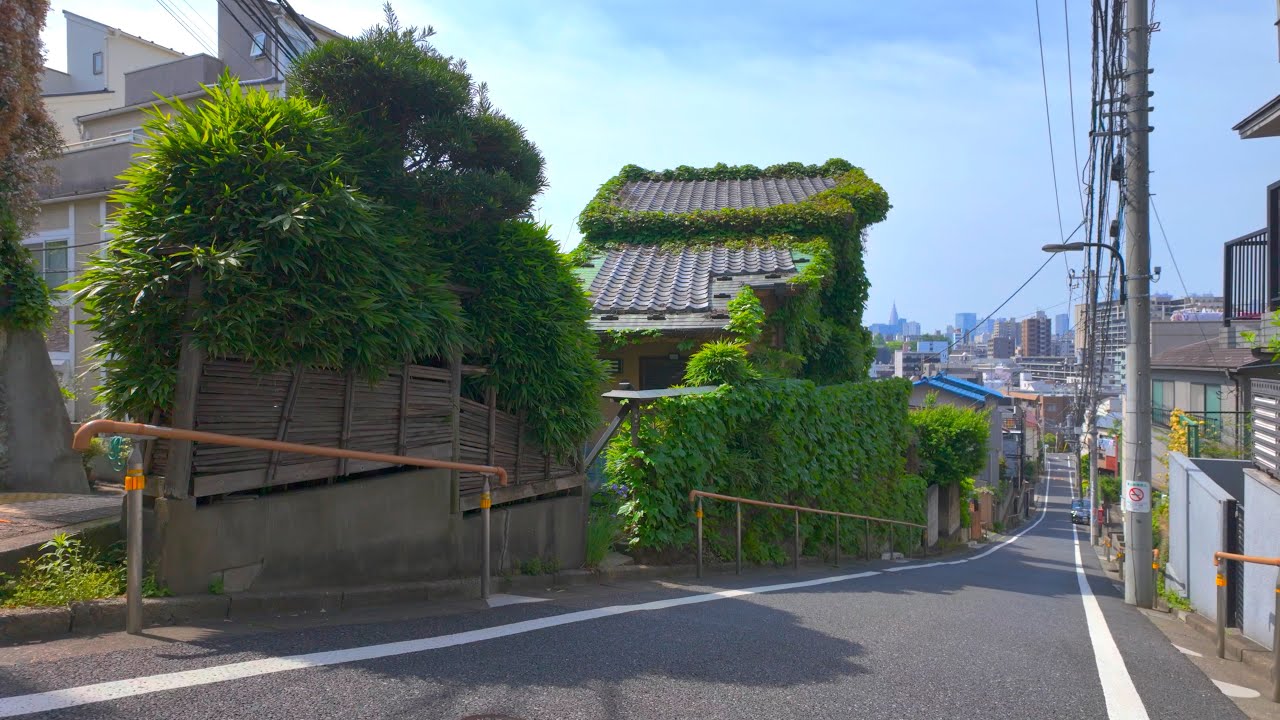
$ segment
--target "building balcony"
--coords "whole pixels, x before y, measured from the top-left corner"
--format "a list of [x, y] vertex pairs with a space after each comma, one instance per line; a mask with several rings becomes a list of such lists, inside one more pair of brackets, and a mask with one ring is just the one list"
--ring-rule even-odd
[[131, 163], [141, 141], [140, 132], [131, 130], [119, 134], [68, 145], [59, 156], [49, 161], [52, 171], [52, 179], [40, 188], [40, 195], [43, 200], [70, 198], [104, 192], [113, 189], [119, 185], [118, 177]]

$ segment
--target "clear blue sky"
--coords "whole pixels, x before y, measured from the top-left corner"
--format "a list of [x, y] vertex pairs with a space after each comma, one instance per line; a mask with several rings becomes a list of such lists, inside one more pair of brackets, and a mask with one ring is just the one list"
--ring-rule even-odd
[[[887, 188], [895, 209], [867, 238], [868, 273], [873, 284], [865, 321], [884, 322], [895, 299], [901, 315], [932, 329], [950, 323], [955, 312], [988, 313], [1043, 261], [1040, 245], [1059, 239], [1043, 104], [1034, 3], [1024, 0], [969, 2], [918, 0], [796, 3], [743, 1], [732, 4], [691, 2], [517, 3], [492, 0], [402, 1], [395, 6], [404, 23], [435, 25], [441, 50], [466, 59], [475, 78], [489, 82], [495, 103], [525, 126], [546, 157], [551, 187], [538, 199], [538, 213], [566, 249], [577, 243], [576, 217], [601, 183], [628, 162], [659, 169], [683, 164], [809, 162], [840, 156], [863, 167]], [[1153, 38], [1152, 191], [1190, 292], [1221, 292], [1222, 242], [1264, 225], [1264, 187], [1280, 177], [1280, 139], [1241, 141], [1229, 128], [1280, 91], [1274, 3], [1159, 0], [1154, 13], [1162, 28]], [[1063, 4], [1041, 0], [1062, 212], [1068, 233], [1081, 219], [1072, 153]], [[199, 47], [153, 0], [117, 0], [108, 12], [91, 0], [55, 0], [46, 35], [52, 66], [65, 65], [61, 9], [72, 10], [187, 52]], [[1044, 308], [1051, 317], [1067, 308], [1066, 263], [1057, 260], [1000, 315], [1019, 316]], [[1087, 126], [1090, 49], [1088, 3], [1074, 1], [1070, 27], [1078, 130]], [[341, 32], [356, 33], [381, 17], [374, 4], [334, 0], [295, 0], [297, 10]], [[1169, 253], [1153, 223], [1153, 263], [1165, 269], [1155, 292], [1182, 292]], [[215, 0], [172, 0], [183, 10], [215, 23]], [[1082, 158], [1087, 138], [1076, 135]]]

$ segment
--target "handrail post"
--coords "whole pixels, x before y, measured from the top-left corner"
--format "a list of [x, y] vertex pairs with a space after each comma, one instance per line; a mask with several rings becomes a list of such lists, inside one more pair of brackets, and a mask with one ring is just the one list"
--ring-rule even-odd
[[1273, 664], [1271, 673], [1272, 685], [1272, 701], [1280, 704], [1280, 576], [1278, 576], [1275, 594], [1275, 608], [1273, 638]]
[[486, 475], [484, 482], [480, 502], [483, 535], [482, 542], [481, 599], [488, 599], [490, 595], [491, 564], [491, 492], [490, 481]]
[[840, 517], [838, 514], [835, 518], [835, 532], [834, 555], [834, 566], [838, 568], [839, 567], [840, 543]]
[[1217, 594], [1216, 631], [1217, 635], [1217, 655], [1220, 659], [1225, 658], [1226, 643], [1227, 583], [1225, 568], [1215, 557]]
[[865, 521], [865, 541], [864, 550], [865, 560], [869, 562], [871, 559], [871, 540], [870, 519]]
[[741, 574], [742, 570], [742, 503], [735, 503], [736, 511], [736, 574]]
[[696, 533], [696, 578], [703, 578], [703, 505], [702, 498], [698, 497], [696, 503], [695, 515]]
[[126, 601], [126, 633], [136, 635], [141, 634], [143, 622], [142, 614], [143, 540], [142, 494], [145, 483], [141, 453], [136, 442], [129, 457], [125, 482], [127, 513], [127, 534], [126, 557], [127, 572]]
[[922, 531], [921, 544], [922, 542], [922, 559], [927, 558], [927, 542], [928, 528]]
[[895, 531], [895, 526], [893, 523], [889, 523], [889, 536], [890, 540], [889, 547], [889, 560], [895, 560], [895, 542], [896, 538]]
[[794, 568], [798, 571], [800, 564], [800, 515], [799, 510], [794, 511], [795, 527], [795, 536], [794, 559]]

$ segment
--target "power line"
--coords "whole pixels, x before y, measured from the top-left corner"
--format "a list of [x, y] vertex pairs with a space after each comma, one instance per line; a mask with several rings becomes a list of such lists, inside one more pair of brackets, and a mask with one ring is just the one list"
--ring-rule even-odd
[[1041, 25], [1039, 0], [1036, 0], [1035, 5], [1037, 34], [1039, 49], [1046, 122], [1047, 126], [1054, 194], [1055, 205], [1057, 212], [1060, 238], [1064, 237], [1064, 226], [1060, 202], [1058, 180], [1056, 169], [1056, 158], [1054, 149], [1047, 82], [1047, 77], [1044, 54], [1044, 46]]
[[1087, 213], [1082, 185], [1083, 179], [1080, 168], [1077, 140], [1076, 117], [1074, 105], [1074, 89], [1068, 5], [1067, 0], [1063, 0], [1065, 37], [1067, 66], [1069, 107], [1071, 124], [1071, 134], [1075, 174], [1081, 205], [1082, 214]]
[[189, 35], [195, 40], [203, 52], [216, 56], [216, 51], [210, 48], [209, 44], [202, 34], [197, 32], [194, 28], [190, 20], [177, 7], [172, 5], [164, 0], [156, 0], [157, 4]]
[[[1167, 250], [1185, 297], [1191, 298], [1191, 294], [1185, 282], [1167, 236], [1159, 213], [1154, 200], [1153, 194], [1149, 198], [1151, 208]], [[1195, 322], [1210, 353], [1211, 360], [1216, 364], [1218, 361], [1214, 352], [1214, 344], [1209, 339], [1201, 323]]]

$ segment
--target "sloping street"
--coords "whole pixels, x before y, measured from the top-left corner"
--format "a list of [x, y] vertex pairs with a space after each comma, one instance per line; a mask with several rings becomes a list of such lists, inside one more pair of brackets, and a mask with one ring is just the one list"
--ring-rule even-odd
[[1240, 718], [1237, 708], [1137, 610], [1127, 607], [1069, 521], [1069, 456], [1050, 456], [1048, 496], [1022, 534], [939, 560], [871, 563], [839, 571], [712, 576], [704, 582], [638, 584], [546, 594], [546, 600], [482, 609], [471, 602], [425, 617], [247, 633], [223, 630], [101, 654], [112, 643], [99, 640], [47, 662], [13, 648], [2, 651], [0, 716], [46, 711], [49, 718], [200, 718], [253, 717], [500, 717], [533, 718], [989, 717]]

